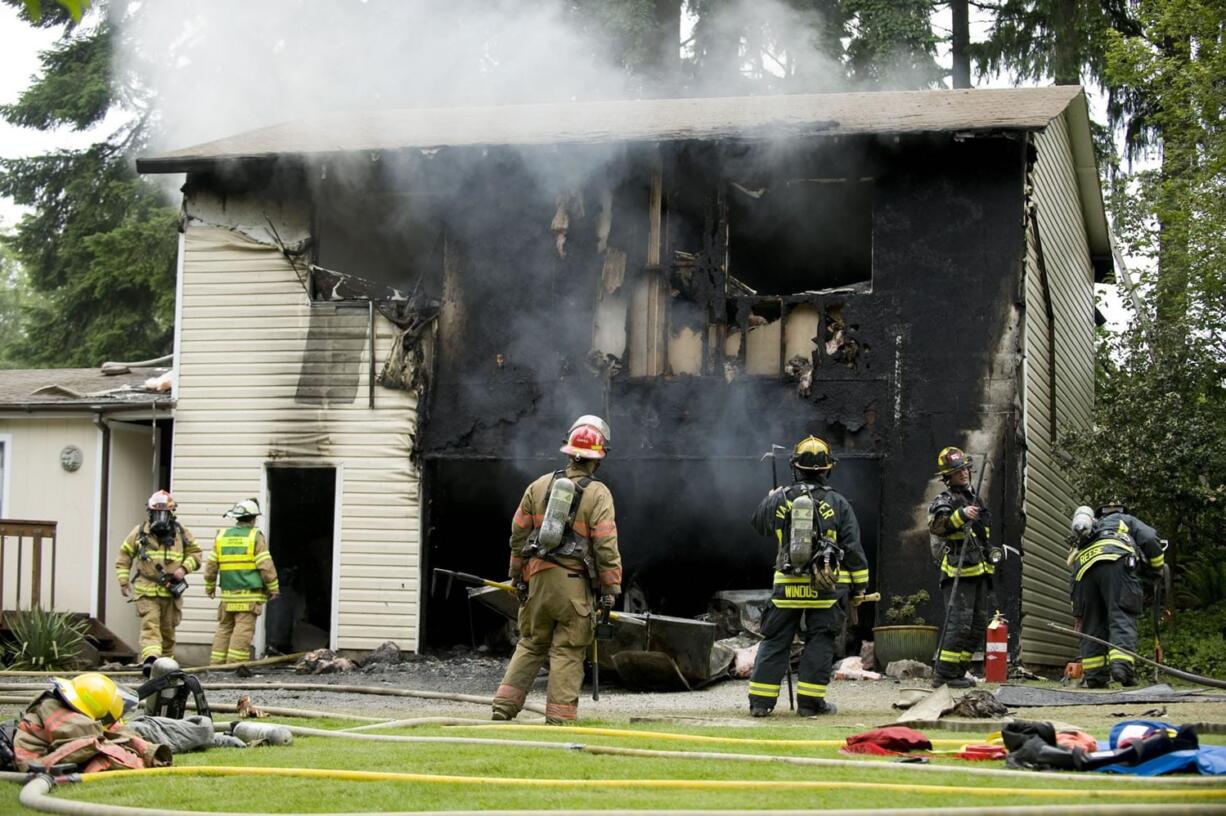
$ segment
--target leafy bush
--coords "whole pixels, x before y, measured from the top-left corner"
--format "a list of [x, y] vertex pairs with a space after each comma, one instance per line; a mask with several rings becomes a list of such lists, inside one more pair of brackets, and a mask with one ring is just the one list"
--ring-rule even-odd
[[1226, 548], [1216, 547], [1195, 556], [1187, 565], [1182, 565], [1174, 581], [1174, 592], [1176, 599], [1181, 607], [1191, 609], [1202, 609], [1226, 598]]
[[904, 625], [908, 624], [923, 625], [925, 620], [917, 615], [917, 609], [918, 605], [931, 599], [927, 590], [921, 590], [917, 593], [907, 596], [895, 595], [891, 597], [889, 609], [885, 613], [884, 617], [889, 623], [897, 625]]
[[[1189, 672], [1219, 679], [1226, 679], [1226, 600], [1195, 612], [1177, 613], [1173, 624], [1163, 624], [1161, 631], [1165, 664]], [[1138, 654], [1148, 657], [1153, 656], [1153, 623], [1151, 614], [1141, 616]], [[1148, 673], [1148, 667], [1138, 663], [1138, 671], [1143, 676]]]
[[6, 614], [5, 621], [13, 640], [5, 646], [5, 656], [9, 669], [55, 671], [75, 668], [83, 646], [88, 623], [71, 613], [35, 608]]

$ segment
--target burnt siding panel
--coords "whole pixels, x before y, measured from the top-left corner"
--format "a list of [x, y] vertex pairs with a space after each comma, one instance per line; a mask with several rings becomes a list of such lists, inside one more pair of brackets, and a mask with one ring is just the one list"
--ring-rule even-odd
[[[228, 229], [189, 225], [185, 242], [179, 383], [172, 484], [184, 522], [207, 546], [222, 520], [220, 514], [239, 496], [261, 496], [263, 472], [269, 462], [343, 464], [340, 551], [339, 648], [365, 649], [393, 639], [404, 648], [417, 649], [419, 586], [418, 544], [420, 509], [418, 478], [409, 461], [416, 404], [409, 392], [377, 388], [375, 411], [367, 409], [368, 313], [363, 308], [341, 316], [349, 348], [339, 376], [345, 390], [338, 403], [334, 368], [308, 364], [313, 311], [295, 272], [275, 248], [258, 244]], [[192, 581], [179, 638], [184, 644], [209, 644], [215, 627], [216, 602], [205, 599], [198, 581]], [[318, 369], [326, 404], [301, 404], [303, 372]], [[376, 315], [376, 372], [393, 340], [391, 324]]]
[[[1038, 210], [1038, 242], [1031, 223], [1027, 233], [1025, 336], [1026, 369], [1025, 434], [1026, 441], [1025, 502], [1026, 528], [1023, 537], [1026, 565], [1023, 581], [1022, 658], [1029, 663], [1059, 665], [1076, 656], [1077, 638], [1053, 632], [1045, 625], [1050, 621], [1072, 625], [1064, 541], [1073, 507], [1090, 498], [1073, 495], [1051, 434], [1051, 399], [1053, 387], [1057, 436], [1089, 427], [1093, 408], [1094, 357], [1092, 269], [1065, 118], [1061, 116], [1034, 138], [1038, 158], [1032, 171], [1033, 200]], [[1040, 242], [1050, 288], [1054, 327], [1048, 326], [1038, 265], [1038, 250]], [[1055, 371], [1050, 370], [1048, 346], [1049, 330], [1055, 337]]]
[[[891, 435], [883, 488], [880, 587], [884, 598], [927, 588], [934, 599], [922, 612], [927, 621], [941, 624], [939, 577], [929, 555], [926, 511], [929, 501], [943, 488], [935, 475], [935, 455], [945, 445], [959, 445], [972, 453], [983, 470], [983, 456], [990, 462], [981, 486], [995, 519], [994, 539], [1003, 544], [1018, 545], [1020, 464], [1016, 450], [1020, 316], [1016, 305], [1024, 250], [1022, 223], [1024, 155], [1020, 140], [1004, 137], [939, 141], [909, 147], [878, 181], [874, 206], [873, 291], [893, 303], [896, 364], [889, 411], [898, 418]], [[1011, 560], [999, 576], [998, 589], [1003, 611], [1016, 621], [1019, 574], [1016, 560]]]

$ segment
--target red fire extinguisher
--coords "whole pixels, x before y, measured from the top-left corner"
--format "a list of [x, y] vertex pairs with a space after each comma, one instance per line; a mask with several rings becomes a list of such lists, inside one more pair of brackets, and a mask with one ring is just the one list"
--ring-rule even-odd
[[998, 610], [987, 628], [985, 651], [985, 681], [991, 683], [1003, 683], [1007, 681], [1008, 671], [1008, 628], [1007, 621]]

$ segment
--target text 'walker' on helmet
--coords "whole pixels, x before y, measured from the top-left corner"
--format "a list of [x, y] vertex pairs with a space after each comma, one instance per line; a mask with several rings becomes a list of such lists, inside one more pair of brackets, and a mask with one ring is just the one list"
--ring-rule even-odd
[[589, 459], [603, 459], [609, 447], [611, 435], [607, 423], [596, 415], [583, 415], [573, 423], [568, 433], [565, 444], [560, 448], [561, 452], [573, 457]]
[[260, 507], [257, 499], [253, 498], [249, 498], [238, 502], [223, 514], [223, 517], [246, 518], [251, 518], [261, 515]]
[[803, 439], [795, 445], [790, 461], [793, 467], [806, 470], [830, 470], [838, 461], [833, 458], [830, 447], [824, 440], [812, 435]]
[[937, 459], [938, 474], [943, 477], [963, 469], [972, 467], [973, 458], [966, 454], [959, 447], [949, 446], [942, 449], [939, 453]]
[[108, 725], [122, 718], [124, 711], [124, 700], [115, 683], [103, 674], [92, 672], [79, 675], [71, 680], [55, 677], [52, 682], [55, 690], [64, 702], [79, 713]]

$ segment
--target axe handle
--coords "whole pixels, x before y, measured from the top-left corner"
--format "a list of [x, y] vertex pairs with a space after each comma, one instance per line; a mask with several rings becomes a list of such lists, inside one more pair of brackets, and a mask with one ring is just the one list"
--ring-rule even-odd
[[853, 596], [852, 603], [857, 606], [863, 603], [876, 602], [881, 601], [881, 595], [878, 591], [874, 593], [857, 596]]

